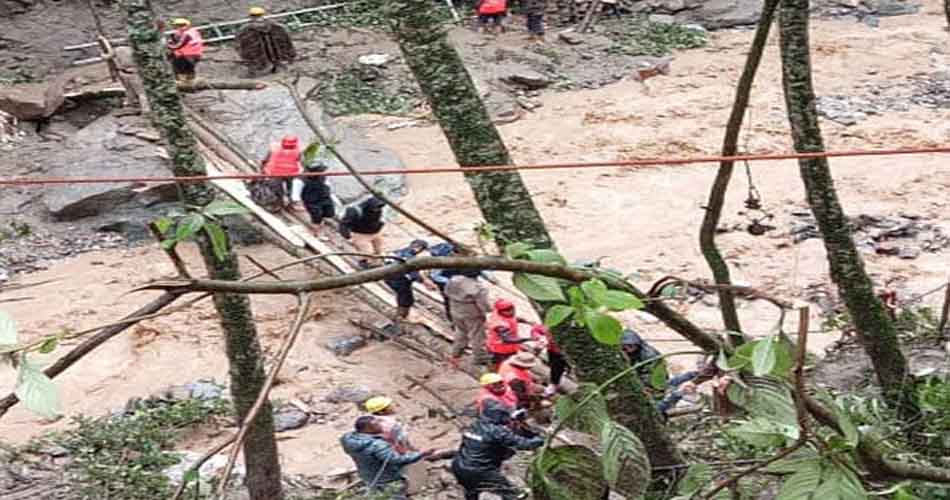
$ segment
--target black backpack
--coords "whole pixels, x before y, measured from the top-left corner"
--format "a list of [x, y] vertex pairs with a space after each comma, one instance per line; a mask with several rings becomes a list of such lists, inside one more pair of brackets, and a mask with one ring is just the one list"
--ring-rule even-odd
[[266, 210], [272, 213], [276, 213], [283, 209], [283, 203], [285, 196], [285, 191], [284, 180], [280, 178], [265, 178], [246, 181], [245, 184], [249, 192], [251, 200]]

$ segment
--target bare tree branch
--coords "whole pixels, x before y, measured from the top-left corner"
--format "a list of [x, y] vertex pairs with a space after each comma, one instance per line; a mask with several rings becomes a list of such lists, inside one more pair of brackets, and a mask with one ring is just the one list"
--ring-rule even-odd
[[188, 482], [186, 479], [191, 473], [198, 470], [205, 462], [225, 448], [234, 441], [238, 433], [234, 433], [214, 447], [205, 452], [191, 467], [183, 473], [181, 482], [171, 498], [171, 500], [179, 500], [186, 489]]

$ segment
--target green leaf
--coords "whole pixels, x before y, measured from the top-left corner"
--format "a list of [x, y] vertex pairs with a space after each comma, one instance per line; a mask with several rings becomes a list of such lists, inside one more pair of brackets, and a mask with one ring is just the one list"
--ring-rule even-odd
[[312, 165], [319, 158], [323, 157], [325, 146], [318, 142], [313, 142], [306, 147], [302, 155], [302, 161], [303, 165], [308, 166]]
[[0, 311], [0, 345], [12, 345], [18, 343], [18, 336], [16, 324], [12, 317], [7, 313], [3, 311]]
[[228, 240], [227, 235], [223, 229], [219, 225], [212, 223], [208, 223], [204, 225], [204, 229], [208, 236], [209, 236], [216, 259], [220, 262], [226, 260], [228, 256]]
[[509, 244], [505, 248], [505, 255], [510, 259], [517, 259], [526, 254], [530, 250], [532, 249], [532, 245], [522, 242], [517, 242]]
[[59, 343], [59, 339], [56, 337], [50, 337], [43, 342], [39, 347], [38, 352], [42, 354], [46, 354], [50, 353], [55, 350]]
[[632, 294], [627, 292], [616, 290], [608, 290], [602, 298], [602, 304], [612, 311], [621, 311], [633, 309], [642, 309], [643, 305], [642, 301]]
[[827, 390], [820, 389], [816, 393], [816, 398], [825, 404], [825, 406], [831, 409], [837, 419], [847, 445], [852, 448], [856, 447], [860, 439], [859, 433], [848, 412], [843, 409], [841, 405], [837, 402]]
[[817, 487], [821, 483], [822, 475], [822, 469], [820, 460], [813, 459], [810, 461], [802, 462], [794, 473], [784, 481], [776, 500], [810, 500]]
[[578, 286], [572, 286], [567, 289], [567, 293], [569, 300], [571, 306], [576, 310], [583, 308], [585, 306], [586, 302], [584, 294]]
[[168, 217], [163, 217], [165, 216], [157, 218], [154, 222], [156, 228], [161, 235], [165, 235], [172, 226], [174, 222]]
[[198, 213], [189, 213], [179, 221], [176, 229], [175, 240], [180, 242], [183, 241], [197, 233], [205, 223], [204, 217]]
[[[711, 467], [705, 463], [694, 464], [689, 466], [684, 477], [679, 481], [678, 492], [678, 497], [689, 500], [695, 493], [708, 485], [713, 484], [714, 474]], [[731, 496], [728, 491], [724, 490], [714, 496], [714, 500], [729, 500]]]
[[240, 204], [230, 200], [215, 200], [204, 207], [203, 212], [206, 214], [213, 216], [240, 215], [250, 213], [247, 208]]
[[798, 427], [779, 423], [762, 418], [753, 418], [727, 430], [727, 432], [731, 435], [742, 440], [751, 445], [758, 448], [768, 448], [781, 446], [785, 444], [788, 439], [797, 439], [799, 431]]
[[175, 246], [178, 242], [178, 240], [173, 237], [162, 240], [160, 243], [161, 248], [165, 250], [169, 250]]
[[645, 447], [637, 436], [627, 428], [609, 419], [604, 425], [601, 432], [601, 445], [600, 452], [603, 464], [604, 476], [611, 488], [628, 498], [632, 499], [641, 498], [646, 492], [651, 480], [651, 465]]
[[849, 469], [835, 463], [830, 463], [823, 471], [822, 483], [814, 490], [812, 498], [822, 500], [866, 500], [868, 495], [862, 484], [855, 474]]
[[770, 336], [763, 339], [756, 341], [756, 345], [753, 351], [752, 362], [753, 372], [755, 376], [764, 376], [769, 374], [775, 366], [777, 356], [775, 346], [776, 344], [774, 336]]
[[522, 273], [515, 273], [513, 277], [513, 283], [517, 288], [531, 299], [543, 302], [564, 302], [565, 298], [559, 281], [553, 278], [537, 275]]
[[816, 465], [820, 465], [823, 459], [814, 448], [808, 447], [804, 447], [794, 452], [790, 455], [767, 466], [764, 470], [774, 474], [793, 474], [805, 469], [809, 469]]
[[604, 305], [604, 298], [608, 290], [607, 286], [599, 279], [594, 278], [581, 283], [580, 287], [589, 300], [598, 306]]
[[529, 483], [535, 500], [600, 500], [608, 488], [604, 475], [600, 458], [592, 449], [582, 446], [561, 446], [547, 449], [544, 453], [539, 453], [531, 463]]
[[730, 384], [727, 390], [727, 396], [731, 402], [748, 412], [751, 417], [759, 417], [779, 423], [797, 427], [797, 415], [793, 399], [787, 385], [781, 381], [765, 377], [755, 377], [749, 376], [745, 378], [745, 388], [736, 383]]
[[559, 264], [562, 265], [566, 265], [566, 262], [563, 257], [554, 250], [546, 249], [538, 249], [536, 250], [529, 250], [523, 253], [528, 256], [528, 259], [534, 262]]
[[622, 337], [623, 327], [619, 321], [609, 315], [593, 310], [586, 310], [584, 316], [584, 321], [588, 329], [594, 338], [600, 343], [610, 345], [619, 345]]
[[183, 475], [182, 482], [186, 484], [192, 482], [199, 480], [199, 469], [190, 469]]
[[17, 396], [29, 410], [48, 418], [58, 417], [62, 412], [58, 390], [49, 377], [45, 375], [39, 367], [23, 356], [21, 360], [15, 392]]
[[559, 325], [569, 318], [574, 313], [574, 309], [566, 305], [559, 304], [549, 307], [545, 313], [544, 324], [549, 328], [553, 328]]

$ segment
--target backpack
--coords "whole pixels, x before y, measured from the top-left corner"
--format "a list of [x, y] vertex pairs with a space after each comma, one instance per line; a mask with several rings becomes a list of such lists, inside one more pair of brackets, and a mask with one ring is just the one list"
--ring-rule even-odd
[[251, 200], [266, 210], [272, 213], [279, 212], [283, 207], [283, 203], [285, 196], [285, 191], [284, 180], [280, 178], [265, 178], [246, 181], [245, 185], [250, 195]]

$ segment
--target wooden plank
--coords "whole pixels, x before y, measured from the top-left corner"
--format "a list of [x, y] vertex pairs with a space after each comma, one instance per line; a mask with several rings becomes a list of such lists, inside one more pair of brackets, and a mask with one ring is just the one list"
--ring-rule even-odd
[[[259, 206], [251, 200], [250, 196], [243, 182], [236, 179], [220, 179], [211, 181], [214, 186], [222, 190], [236, 201], [250, 210], [256, 217], [286, 240], [295, 246], [300, 247], [306, 246], [306, 242], [290, 229], [282, 220]], [[206, 156], [206, 168], [209, 176], [220, 176], [224, 174], [212, 159]]]

